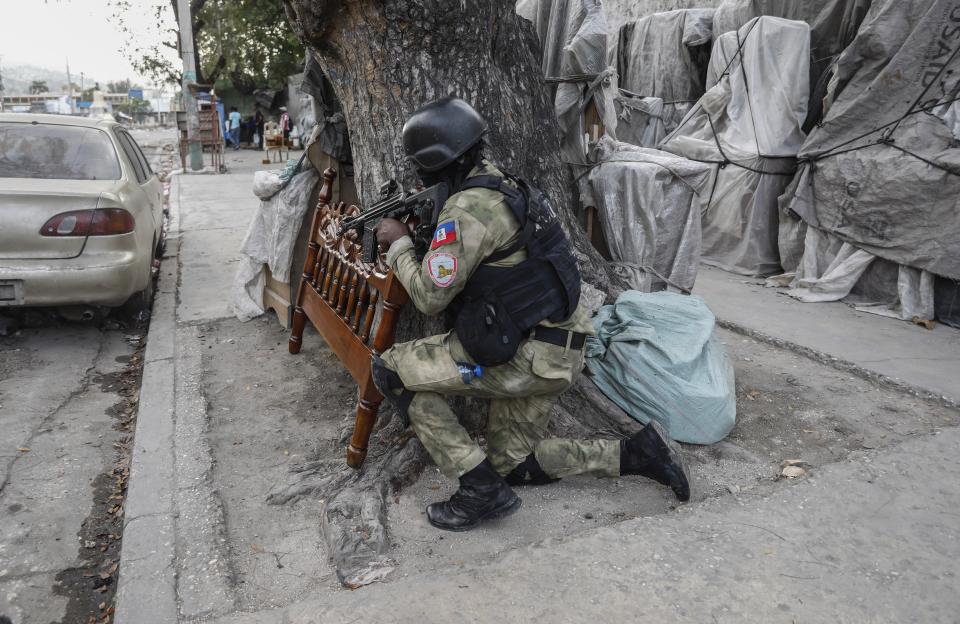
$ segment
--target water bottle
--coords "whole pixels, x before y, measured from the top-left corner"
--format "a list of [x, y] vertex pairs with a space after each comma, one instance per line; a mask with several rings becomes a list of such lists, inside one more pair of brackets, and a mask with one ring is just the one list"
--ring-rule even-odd
[[465, 385], [469, 385], [474, 378], [482, 378], [483, 370], [480, 365], [464, 363], [458, 363], [458, 370], [462, 380]]

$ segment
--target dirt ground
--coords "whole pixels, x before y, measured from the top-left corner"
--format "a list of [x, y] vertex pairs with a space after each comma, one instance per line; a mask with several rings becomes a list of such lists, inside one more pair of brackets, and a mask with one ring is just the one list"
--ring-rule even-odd
[[[738, 423], [725, 441], [708, 447], [685, 446], [693, 479], [693, 497], [689, 505], [679, 505], [667, 488], [638, 477], [612, 479], [572, 478], [547, 486], [522, 489], [523, 509], [513, 516], [464, 534], [435, 531], [424, 519], [424, 506], [449, 496], [456, 486], [430, 465], [418, 483], [391, 498], [389, 525], [392, 547], [388, 555], [399, 567], [385, 582], [428, 571], [449, 569], [488, 559], [516, 547], [636, 517], [678, 513], [708, 498], [789, 487], [793, 480], [780, 476], [783, 461], [796, 459], [805, 479], [816, 479], [818, 469], [865, 449], [876, 449], [958, 424], [957, 412], [850, 375], [787, 350], [779, 349], [727, 330], [717, 330], [734, 361], [737, 375]], [[318, 587], [339, 592], [337, 580], [327, 560], [318, 520], [323, 500], [307, 497], [282, 505], [267, 505], [266, 497], [274, 486], [295, 480], [297, 467], [308, 461], [340, 462], [352, 425], [356, 386], [316, 334], [308, 333], [300, 356], [287, 354], [287, 334], [270, 314], [245, 324], [229, 319], [200, 326], [205, 354], [203, 387], [209, 410], [211, 443], [216, 461], [214, 478], [224, 505], [232, 567], [241, 598], [240, 610], [284, 605], [317, 593]]]

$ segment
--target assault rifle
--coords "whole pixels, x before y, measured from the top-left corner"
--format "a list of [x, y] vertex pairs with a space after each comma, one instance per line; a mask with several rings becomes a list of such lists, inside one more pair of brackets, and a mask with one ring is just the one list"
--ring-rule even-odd
[[358, 215], [343, 222], [338, 233], [338, 237], [354, 229], [362, 239], [362, 260], [366, 263], [375, 262], [377, 255], [376, 226], [382, 218], [406, 219], [407, 223], [413, 226], [413, 231], [416, 255], [421, 261], [425, 254], [434, 234], [440, 212], [448, 197], [449, 190], [444, 182], [410, 194], [399, 190], [396, 180], [390, 180], [380, 187], [380, 200]]

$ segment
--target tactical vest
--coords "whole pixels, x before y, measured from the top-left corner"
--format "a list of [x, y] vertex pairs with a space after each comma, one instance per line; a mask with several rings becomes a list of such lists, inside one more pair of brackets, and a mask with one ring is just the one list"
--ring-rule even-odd
[[[460, 189], [485, 188], [501, 193], [521, 227], [521, 234], [513, 244], [488, 256], [472, 275], [465, 288], [454, 300], [448, 310], [453, 315], [453, 326], [462, 345], [474, 361], [484, 366], [496, 366], [510, 361], [531, 330], [544, 320], [559, 323], [569, 318], [579, 305], [581, 279], [576, 259], [571, 246], [546, 195], [520, 178], [509, 178], [517, 187], [507, 184], [508, 178], [491, 175], [482, 175], [468, 178]], [[505, 259], [525, 246], [527, 251], [527, 259], [511, 267], [496, 267], [489, 264]]]

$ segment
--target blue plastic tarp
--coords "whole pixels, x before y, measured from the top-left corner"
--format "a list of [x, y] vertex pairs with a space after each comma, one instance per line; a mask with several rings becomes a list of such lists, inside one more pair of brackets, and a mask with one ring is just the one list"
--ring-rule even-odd
[[632, 417], [645, 425], [653, 418], [665, 427], [673, 439], [685, 443], [710, 444], [722, 440], [734, 426], [736, 415], [734, 369], [726, 351], [714, 335], [715, 317], [701, 298], [668, 292], [650, 293], [626, 290], [613, 305], [603, 306], [593, 321], [598, 335], [587, 342], [586, 363], [593, 380], [603, 393]]

